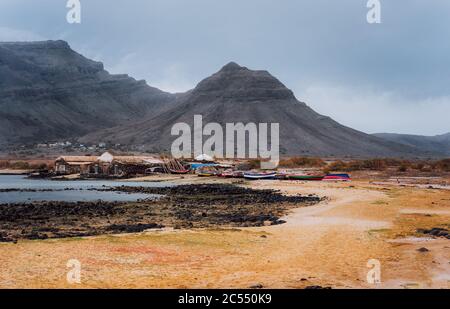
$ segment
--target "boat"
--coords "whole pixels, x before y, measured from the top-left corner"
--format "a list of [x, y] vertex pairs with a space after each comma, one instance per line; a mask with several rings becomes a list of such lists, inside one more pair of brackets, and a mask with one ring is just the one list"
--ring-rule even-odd
[[244, 173], [244, 178], [250, 180], [256, 180], [271, 179], [275, 179], [277, 175], [276, 171], [272, 173]]
[[189, 170], [178, 170], [170, 169], [171, 174], [187, 174], [191, 171]]
[[284, 173], [276, 173], [278, 174], [274, 177], [278, 180], [286, 180], [288, 179], [288, 175]]
[[225, 171], [220, 174], [218, 174], [219, 177], [228, 178], [243, 178], [244, 176], [244, 172], [240, 171]]
[[327, 174], [326, 177], [339, 177], [346, 178], [350, 178], [352, 177], [348, 174], [346, 173], [342, 173], [340, 174]]
[[323, 180], [325, 176], [321, 175], [288, 175], [288, 179], [290, 180], [294, 180], [311, 181], [321, 181]]
[[351, 179], [349, 178], [334, 176], [325, 176], [323, 180], [324, 181], [351, 181]]
[[219, 176], [225, 178], [235, 178], [235, 172], [233, 171], [226, 171], [222, 172]]
[[217, 176], [217, 174], [212, 172], [201, 172], [197, 173], [197, 176], [200, 177], [212, 177]]
[[351, 179], [350, 175], [346, 174], [329, 174], [325, 176], [323, 180], [326, 181], [351, 181]]
[[233, 174], [233, 178], [244, 178], [244, 172], [240, 171], [235, 171]]

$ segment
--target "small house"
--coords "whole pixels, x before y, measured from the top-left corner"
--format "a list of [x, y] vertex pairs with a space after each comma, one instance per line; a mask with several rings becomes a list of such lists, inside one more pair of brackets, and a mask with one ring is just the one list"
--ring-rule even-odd
[[77, 174], [89, 174], [92, 168], [95, 164], [97, 160], [97, 156], [62, 156], [55, 160], [55, 172], [62, 175]]
[[153, 167], [157, 166], [161, 166], [165, 163], [161, 159], [153, 157], [147, 156], [115, 156], [108, 152], [107, 152], [98, 158], [94, 168], [95, 170], [95, 174], [99, 174], [119, 177], [131, 175], [142, 175], [146, 174], [146, 170]]

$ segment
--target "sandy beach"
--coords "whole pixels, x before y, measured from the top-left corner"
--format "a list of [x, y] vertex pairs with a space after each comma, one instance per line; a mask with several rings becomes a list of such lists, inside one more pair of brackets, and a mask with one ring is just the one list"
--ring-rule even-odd
[[[375, 185], [363, 180], [346, 183], [257, 181], [243, 184], [256, 189], [276, 188], [287, 194], [315, 194], [328, 199], [315, 206], [292, 210], [284, 219], [288, 223], [269, 227], [176, 230], [166, 229], [141, 233], [80, 238], [28, 241], [20, 241], [16, 244], [8, 243], [0, 244], [0, 262], [2, 266], [0, 277], [0, 288], [243, 288], [255, 287], [274, 288], [304, 288], [310, 286], [317, 286], [337, 288], [450, 288], [450, 243], [448, 239], [417, 234], [417, 229], [448, 226], [450, 219], [450, 197], [447, 190], [429, 189]], [[74, 258], [82, 262], [81, 284], [69, 284], [66, 279], [67, 262]], [[382, 284], [369, 284], [366, 279], [369, 269], [366, 264], [372, 259], [380, 260]], [[216, 179], [202, 179], [201, 182], [220, 181]], [[419, 248], [428, 248], [427, 252], [418, 252]], [[185, 183], [186, 177], [179, 182]]]

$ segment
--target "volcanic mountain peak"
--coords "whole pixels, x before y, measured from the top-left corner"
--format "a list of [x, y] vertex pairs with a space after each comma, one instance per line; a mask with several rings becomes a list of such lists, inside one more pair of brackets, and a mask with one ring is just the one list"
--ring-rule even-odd
[[245, 67], [241, 66], [235, 62], [231, 61], [233, 62], [230, 62], [224, 66], [223, 67], [221, 70], [222, 71], [228, 71], [245, 70], [249, 70]]
[[246, 67], [241, 66], [234, 62], [231, 62], [226, 65], [218, 72], [200, 82], [191, 95], [195, 96], [201, 94], [203, 97], [206, 94], [210, 95], [211, 99], [218, 99], [227, 100], [232, 97], [234, 102], [260, 102], [286, 100], [295, 101], [296, 99], [293, 92], [267, 71], [251, 70]]

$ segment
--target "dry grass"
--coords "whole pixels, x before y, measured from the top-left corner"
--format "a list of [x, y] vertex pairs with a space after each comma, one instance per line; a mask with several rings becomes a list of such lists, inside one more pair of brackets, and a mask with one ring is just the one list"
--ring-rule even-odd
[[290, 157], [292, 158], [285, 159], [280, 161], [280, 167], [287, 168], [308, 167], [323, 167], [327, 164], [320, 158], [308, 157]]
[[21, 170], [45, 170], [53, 168], [54, 164], [53, 161], [49, 160], [0, 160], [0, 169]]
[[388, 169], [395, 169], [399, 172], [406, 172], [411, 170], [427, 172], [450, 172], [450, 159], [446, 159], [434, 161], [430, 160], [413, 161], [409, 160], [391, 159], [387, 158], [385, 159], [354, 160], [346, 162], [339, 160], [328, 164], [324, 169], [327, 171], [343, 171], [347, 172], [368, 170], [373, 171], [384, 171]]

